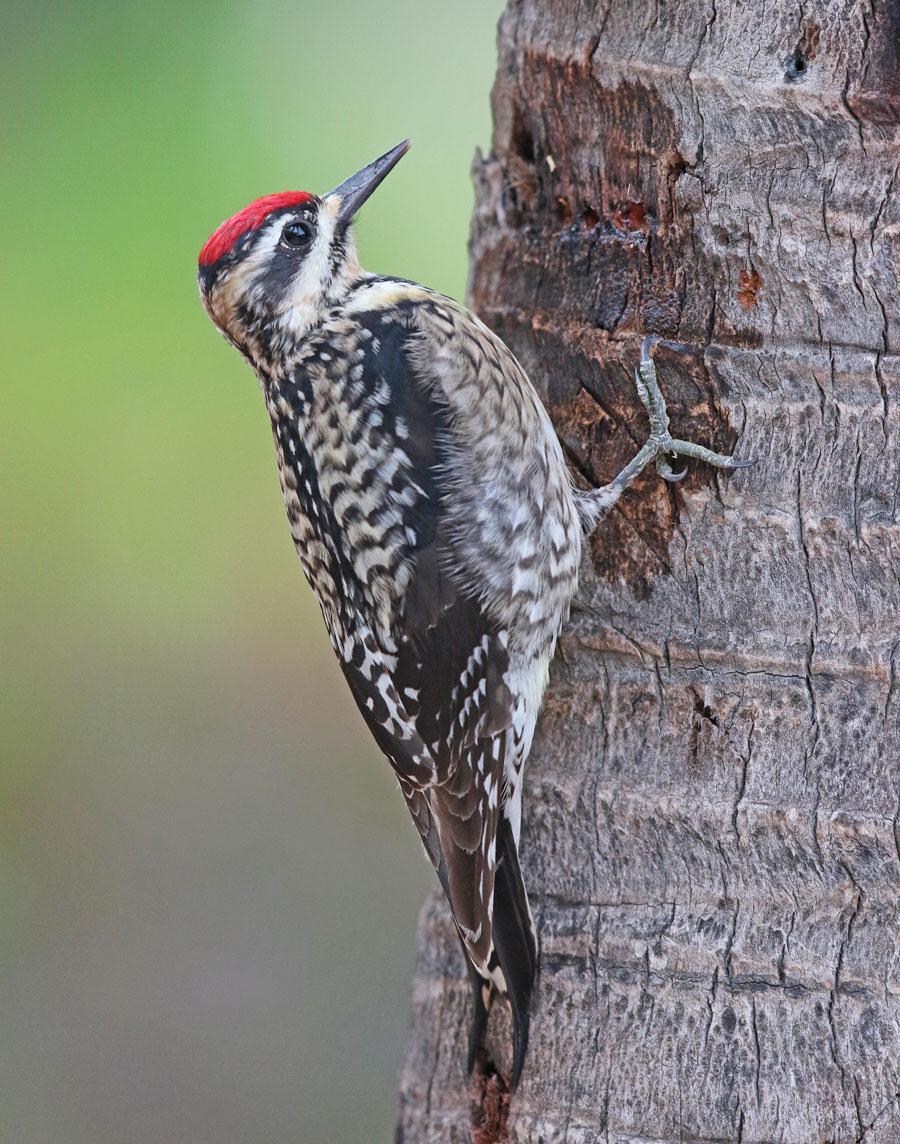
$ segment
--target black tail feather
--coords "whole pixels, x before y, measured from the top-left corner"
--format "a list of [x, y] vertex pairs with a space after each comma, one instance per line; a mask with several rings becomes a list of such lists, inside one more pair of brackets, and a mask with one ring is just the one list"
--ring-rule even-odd
[[[494, 909], [492, 923], [494, 948], [491, 964], [500, 966], [506, 983], [513, 1019], [513, 1061], [510, 1089], [515, 1090], [521, 1075], [528, 1046], [530, 1018], [529, 1011], [537, 964], [537, 954], [526, 893], [518, 860], [517, 850], [509, 822], [502, 814], [498, 823], [497, 840], [498, 859], [494, 886]], [[472, 986], [473, 1008], [468, 1047], [467, 1072], [472, 1073], [486, 1032], [489, 1008], [484, 995], [492, 986], [475, 969], [468, 956], [465, 944], [459, 934]]]
[[467, 1065], [468, 1074], [473, 1071], [479, 1049], [482, 1047], [488, 1019], [488, 1010], [484, 1000], [484, 993], [488, 986], [486, 982], [470, 963], [467, 956], [467, 961], [473, 996], [473, 1011], [469, 1034]]
[[513, 1064], [510, 1088], [516, 1090], [527, 1050], [529, 1033], [529, 1011], [537, 964], [537, 954], [526, 895], [511, 825], [502, 813], [498, 823], [497, 838], [498, 861], [495, 879], [493, 925], [494, 948], [505, 980], [512, 1011], [513, 1027]]

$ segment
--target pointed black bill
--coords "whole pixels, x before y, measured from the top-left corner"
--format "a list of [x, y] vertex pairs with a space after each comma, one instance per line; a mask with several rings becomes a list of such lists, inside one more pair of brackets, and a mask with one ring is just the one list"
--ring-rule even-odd
[[412, 141], [406, 139], [346, 180], [327, 195], [326, 200], [336, 197], [341, 201], [337, 217], [338, 227], [348, 226], [355, 214], [409, 149]]

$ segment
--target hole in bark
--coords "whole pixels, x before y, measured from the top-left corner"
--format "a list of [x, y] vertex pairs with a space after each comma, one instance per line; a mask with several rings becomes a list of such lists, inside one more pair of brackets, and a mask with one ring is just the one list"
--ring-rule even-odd
[[805, 78], [810, 63], [816, 58], [820, 41], [820, 26], [813, 21], [807, 19], [802, 26], [801, 35], [793, 54], [788, 62], [785, 77], [786, 82], [791, 83], [801, 81]]
[[801, 49], [797, 48], [793, 56], [789, 58], [787, 70], [784, 74], [784, 79], [788, 80], [788, 84], [796, 84], [798, 79], [803, 79], [806, 73], [806, 62], [804, 58]]
[[697, 698], [695, 702], [695, 712], [717, 728], [719, 727], [719, 720], [709, 705]]
[[720, 226], [716, 226], [714, 229], [714, 238], [718, 246], [728, 247], [730, 240], [730, 236], [727, 228]]
[[582, 213], [582, 222], [586, 229], [595, 229], [599, 222], [599, 217], [597, 213], [592, 207], [587, 206]]
[[533, 164], [535, 156], [534, 140], [531, 132], [528, 128], [521, 114], [516, 114], [514, 118], [511, 141], [512, 148], [518, 157], [528, 164]]
[[800, 46], [798, 46], [795, 50], [791, 58], [788, 63], [785, 75], [786, 82], [791, 83], [798, 82], [804, 78], [807, 70], [807, 61]]

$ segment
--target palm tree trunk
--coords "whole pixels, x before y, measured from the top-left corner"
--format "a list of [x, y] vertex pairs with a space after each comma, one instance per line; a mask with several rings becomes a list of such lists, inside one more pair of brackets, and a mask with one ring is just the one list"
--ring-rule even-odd
[[[512, 0], [500, 24], [492, 155], [476, 162], [477, 202], [472, 234], [471, 304], [515, 351], [542, 393], [576, 472], [593, 484], [611, 478], [642, 441], [646, 425], [630, 377], [643, 333], [663, 337], [656, 359], [675, 434], [759, 459], [754, 469], [728, 477], [696, 465], [677, 487], [646, 475], [598, 530], [556, 662], [527, 778], [522, 860], [539, 927], [542, 965], [523, 1084], [510, 1100], [499, 1077], [462, 1075], [470, 989], [444, 903], [435, 893], [421, 916], [410, 1051], [401, 1080], [398, 1141], [745, 1141], [900, 1142], [900, 361], [898, 355], [898, 0], [823, 0], [812, 2]], [[493, 1014], [489, 1043], [504, 1069], [508, 1027], [502, 1010]]]

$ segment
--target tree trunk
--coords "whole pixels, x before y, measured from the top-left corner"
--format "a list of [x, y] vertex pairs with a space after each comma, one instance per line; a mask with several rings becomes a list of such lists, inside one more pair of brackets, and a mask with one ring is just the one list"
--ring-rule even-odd
[[[897, 307], [898, 1], [674, 0], [644, 5], [615, 0], [512, 0], [500, 24], [493, 155], [477, 162], [470, 303], [515, 351], [544, 397], [576, 472], [595, 485], [610, 478], [642, 442], [647, 426], [630, 377], [645, 332], [667, 338], [655, 355], [675, 434], [759, 459], [755, 468], [729, 477], [692, 463], [682, 485], [666, 486], [651, 469], [598, 529], [559, 651], [527, 774], [522, 858], [540, 932], [541, 962], [531, 1048], [520, 1088], [509, 1100], [498, 1078], [463, 1076], [470, 989], [444, 901], [434, 893], [421, 918], [409, 1056], [401, 1080], [399, 1142], [441, 1141], [900, 1141], [900, 819], [900, 368]], [[508, 1064], [508, 1021], [496, 1005], [488, 1041], [501, 1069]]]

